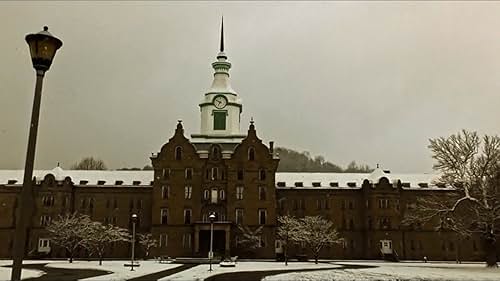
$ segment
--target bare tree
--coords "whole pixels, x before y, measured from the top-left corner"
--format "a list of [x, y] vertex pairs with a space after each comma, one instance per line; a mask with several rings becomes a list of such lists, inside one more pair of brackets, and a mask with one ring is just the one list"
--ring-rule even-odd
[[429, 147], [435, 160], [434, 169], [441, 173], [439, 181], [455, 189], [447, 196], [424, 196], [418, 199], [414, 208], [409, 209], [405, 215], [404, 223], [408, 224], [416, 222], [434, 224], [437, 229], [449, 229], [463, 236], [470, 236], [475, 233], [479, 233], [484, 241], [486, 256], [486, 263], [488, 267], [497, 267], [496, 246], [496, 241], [500, 228], [500, 138], [496, 136], [485, 136], [481, 139], [476, 132], [469, 132], [464, 130], [447, 138], [443, 137], [431, 139]]
[[139, 234], [139, 243], [144, 250], [145, 252], [145, 256], [146, 258], [150, 256], [149, 255], [151, 248], [154, 248], [158, 246], [158, 241], [155, 239], [153, 237], [151, 233], [148, 233], [144, 234]]
[[333, 222], [325, 219], [319, 216], [307, 216], [299, 220], [299, 229], [293, 237], [291, 238], [298, 242], [304, 242], [312, 252], [315, 260], [316, 265], [318, 262], [320, 250], [325, 246], [337, 243], [341, 243], [343, 240], [339, 233], [334, 226]]
[[99, 159], [92, 157], [85, 157], [77, 163], [76, 163], [70, 168], [73, 170], [107, 170], [107, 168], [103, 161]]
[[253, 230], [248, 226], [237, 225], [238, 228], [240, 233], [240, 236], [238, 236], [237, 245], [242, 248], [249, 250], [251, 252], [260, 247], [261, 245], [261, 238], [263, 227], [262, 225], [258, 227]]
[[96, 221], [92, 221], [86, 229], [88, 230], [82, 233], [83, 246], [89, 250], [92, 253], [96, 254], [99, 259], [99, 265], [102, 265], [102, 260], [104, 256], [106, 250], [110, 243], [125, 241], [130, 241], [130, 236], [127, 230], [110, 224], [106, 225]]
[[279, 216], [278, 219], [277, 238], [280, 239], [283, 249], [285, 265], [288, 265], [288, 249], [289, 245], [293, 243], [293, 241], [298, 240], [297, 237], [300, 230], [301, 232], [300, 225], [298, 219], [292, 216]]
[[83, 237], [85, 237], [92, 223], [88, 215], [81, 215], [75, 212], [75, 213], [63, 215], [64, 216], [59, 215], [57, 219], [52, 221], [45, 229], [51, 234], [51, 242], [67, 250], [69, 257], [69, 262], [72, 263], [74, 254], [79, 248], [84, 247], [86, 242]]

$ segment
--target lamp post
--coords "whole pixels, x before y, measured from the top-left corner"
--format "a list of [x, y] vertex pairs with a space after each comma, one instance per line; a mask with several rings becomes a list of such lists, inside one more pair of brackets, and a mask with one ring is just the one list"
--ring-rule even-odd
[[209, 262], [210, 268], [209, 266], [209, 271], [212, 271], [212, 267], [213, 251], [213, 223], [215, 219], [216, 218], [215, 213], [212, 212], [209, 216], [210, 224], [210, 245], [209, 258]]
[[24, 171], [23, 186], [21, 191], [16, 215], [17, 219], [16, 223], [14, 247], [13, 252], [13, 264], [11, 274], [11, 280], [16, 281], [20, 280], [23, 259], [25, 254], [26, 242], [29, 238], [27, 234], [29, 225], [31, 220], [33, 203], [32, 192], [32, 182], [35, 152], [39, 117], [42, 87], [44, 75], [49, 69], [57, 50], [62, 46], [62, 41], [48, 33], [48, 27], [45, 25], [43, 31], [33, 34], [28, 34], [25, 39], [29, 46], [33, 66], [36, 71], [36, 82], [29, 134], [28, 144]]
[[131, 271], [134, 271], [134, 267], [135, 243], [135, 239], [136, 233], [135, 229], [137, 220], [138, 218], [137, 214], [133, 213], [131, 217], [132, 223], [132, 240], [131, 259]]

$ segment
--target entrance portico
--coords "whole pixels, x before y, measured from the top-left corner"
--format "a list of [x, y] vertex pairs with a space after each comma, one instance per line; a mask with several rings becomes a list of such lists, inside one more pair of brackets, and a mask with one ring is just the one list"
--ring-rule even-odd
[[[214, 221], [213, 224], [213, 252], [224, 252], [224, 255], [230, 255], [230, 236], [231, 222], [227, 221]], [[210, 222], [196, 222], [194, 232], [194, 249], [195, 255], [208, 256], [209, 249], [210, 245]]]

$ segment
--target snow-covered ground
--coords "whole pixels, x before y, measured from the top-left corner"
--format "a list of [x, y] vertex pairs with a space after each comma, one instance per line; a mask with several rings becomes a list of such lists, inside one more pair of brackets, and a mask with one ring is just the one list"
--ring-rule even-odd
[[[500, 280], [500, 269], [486, 269], [484, 263], [469, 263], [457, 264], [450, 262], [431, 262], [427, 263], [417, 262], [405, 262], [395, 263], [379, 261], [338, 261], [316, 264], [312, 262], [292, 262], [286, 267], [283, 262], [263, 261], [239, 261], [235, 267], [221, 267], [217, 264], [213, 264], [213, 272], [208, 271], [209, 264], [198, 265], [159, 280], [165, 281], [170, 280], [202, 280], [210, 276], [224, 273], [241, 272], [283, 270], [318, 269], [318, 271], [296, 272], [267, 276], [264, 281], [287, 280], [334, 280], [338, 281], [351, 280], [433, 280], [437, 281], [452, 280], [464, 281], [469, 280]], [[102, 266], [99, 266], [97, 261], [75, 261], [71, 264], [66, 261], [49, 261], [37, 260], [35, 261], [25, 261], [25, 263], [48, 263], [48, 267], [72, 269], [94, 269], [112, 272], [106, 275], [83, 279], [85, 281], [110, 280], [125, 280], [166, 270], [181, 266], [180, 264], [161, 264], [154, 261], [140, 261], [140, 267], [131, 272], [129, 267], [123, 265], [130, 262], [125, 260], [109, 261], [104, 261]], [[1, 267], [5, 265], [11, 265], [12, 261], [0, 260], [0, 281], [9, 280], [11, 272], [10, 268]], [[23, 270], [23, 279], [41, 276], [43, 272], [35, 270]], [[344, 265], [349, 266], [369, 266], [369, 268], [344, 268]]]
[[363, 261], [359, 262], [347, 262], [339, 261], [338, 264], [376, 266], [372, 268], [348, 269], [338, 269], [280, 274], [266, 277], [263, 281], [288, 280], [334, 280], [338, 281], [349, 280], [434, 280], [438, 281], [445, 280], [493, 280], [500, 280], [500, 268], [492, 269], [485, 268], [484, 263], [463, 264], [443, 263], [411, 263], [367, 262]]
[[174, 280], [202, 280], [210, 276], [223, 273], [234, 272], [254, 271], [277, 270], [309, 269], [310, 268], [322, 268], [337, 267], [337, 265], [329, 264], [315, 264], [311, 262], [292, 262], [286, 267], [283, 262], [266, 262], [252, 261], [250, 262], [238, 262], [235, 267], [221, 267], [217, 264], [212, 265], [213, 271], [209, 272], [209, 265], [207, 264], [198, 265], [192, 268], [186, 270], [166, 277], [159, 280], [159, 281]]
[[75, 261], [71, 264], [67, 261], [63, 261], [53, 262], [48, 265], [46, 265], [54, 268], [78, 269], [92, 269], [108, 271], [113, 273], [84, 279], [80, 281], [114, 280], [112, 281], [125, 280], [170, 269], [180, 266], [182, 264], [177, 264], [159, 263], [153, 260], [139, 261], [140, 266], [134, 268], [134, 271], [130, 271], [130, 267], [125, 267], [124, 264], [130, 264], [130, 261], [120, 260], [106, 261], [106, 259], [100, 267], [97, 261]]
[[[11, 266], [12, 264], [12, 260], [0, 260], [0, 279], [1, 281], [10, 280], [11, 274], [11, 268], [5, 267], [3, 266]], [[38, 277], [44, 274], [44, 272], [43, 271], [28, 269], [23, 269], [21, 273], [21, 279], [34, 278]], [[42, 263], [39, 261], [30, 261], [28, 260], [23, 262], [24, 264], [35, 263]]]

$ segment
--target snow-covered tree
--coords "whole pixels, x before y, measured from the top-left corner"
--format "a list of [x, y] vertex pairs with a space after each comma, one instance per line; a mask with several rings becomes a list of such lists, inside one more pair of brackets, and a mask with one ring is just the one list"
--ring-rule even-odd
[[248, 226], [237, 225], [239, 232], [236, 242], [238, 247], [244, 249], [244, 251], [248, 253], [253, 255], [255, 250], [261, 246], [261, 238], [262, 234], [263, 226], [259, 226], [254, 229]]
[[60, 215], [47, 226], [46, 229], [50, 234], [52, 243], [66, 249], [69, 255], [69, 262], [72, 263], [74, 254], [79, 248], [84, 247], [86, 242], [84, 238], [92, 225], [92, 222], [89, 216], [76, 213]]
[[301, 242], [305, 243], [312, 252], [316, 265], [318, 262], [319, 254], [323, 247], [337, 243], [341, 243], [343, 240], [339, 233], [336, 229], [332, 221], [327, 220], [319, 216], [306, 216], [306, 217], [299, 219], [299, 225], [298, 230], [295, 235], [291, 238], [297, 242]]
[[99, 265], [102, 265], [102, 260], [104, 256], [106, 250], [108, 246], [112, 243], [126, 241], [130, 241], [130, 236], [128, 230], [109, 224], [105, 225], [100, 222], [92, 221], [86, 231], [82, 233], [83, 246], [91, 253], [96, 255], [99, 259]]
[[153, 237], [151, 233], [147, 233], [145, 234], [140, 234], [138, 235], [139, 239], [139, 243], [145, 252], [145, 256], [146, 258], [150, 256], [149, 255], [151, 248], [154, 248], [158, 246], [158, 241], [155, 239]]
[[446, 137], [431, 139], [429, 147], [435, 160], [434, 169], [440, 172], [439, 182], [454, 187], [454, 191], [444, 196], [423, 196], [418, 199], [414, 207], [408, 209], [404, 220], [406, 224], [417, 222], [434, 224], [438, 229], [450, 229], [462, 236], [469, 236], [475, 233], [479, 233], [484, 241], [487, 267], [497, 267], [496, 244], [500, 229], [500, 138], [496, 136], [490, 136], [486, 135], [481, 139], [476, 132], [469, 132], [464, 130], [459, 133]]
[[297, 237], [301, 230], [300, 225], [298, 219], [292, 216], [279, 216], [278, 219], [277, 237], [281, 242], [283, 250], [285, 265], [288, 265], [288, 249], [289, 245], [293, 243], [293, 241], [298, 240]]
[[107, 168], [103, 160], [96, 158], [92, 157], [86, 157], [82, 159], [78, 162], [71, 166], [72, 171], [73, 170], [106, 170]]

